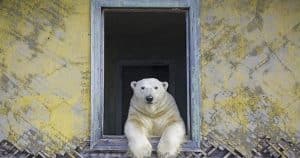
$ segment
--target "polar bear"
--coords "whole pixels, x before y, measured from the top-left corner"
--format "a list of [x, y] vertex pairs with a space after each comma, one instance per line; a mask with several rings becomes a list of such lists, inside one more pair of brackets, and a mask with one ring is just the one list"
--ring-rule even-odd
[[176, 103], [172, 95], [167, 92], [168, 84], [167, 82], [162, 82], [157, 79], [153, 78], [148, 78], [138, 81], [132, 81], [130, 85], [133, 90], [133, 95], [130, 102], [130, 106], [129, 110], [128, 117], [125, 124], [124, 131], [128, 141], [129, 149], [135, 158], [151, 157], [152, 148], [151, 144], [148, 139], [151, 136], [159, 136], [160, 138], [158, 145], [157, 150], [159, 157], [166, 158], [171, 158], [176, 157], [179, 151], [180, 145], [184, 142], [185, 138], [185, 126], [183, 121], [177, 108]]

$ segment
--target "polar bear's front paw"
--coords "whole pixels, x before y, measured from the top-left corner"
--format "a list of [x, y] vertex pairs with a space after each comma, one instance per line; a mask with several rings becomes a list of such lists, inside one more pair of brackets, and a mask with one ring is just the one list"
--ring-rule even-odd
[[158, 145], [158, 154], [159, 158], [176, 158], [179, 150], [177, 149], [179, 148], [167, 142], [160, 142]]
[[152, 150], [152, 146], [148, 140], [146, 141], [133, 143], [129, 143], [129, 146], [130, 150], [134, 156], [136, 158], [140, 158], [151, 157]]

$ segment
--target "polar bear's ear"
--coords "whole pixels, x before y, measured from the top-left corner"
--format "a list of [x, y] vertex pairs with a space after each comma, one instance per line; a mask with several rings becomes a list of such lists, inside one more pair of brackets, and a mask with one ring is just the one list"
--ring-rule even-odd
[[134, 89], [136, 87], [137, 83], [136, 81], [132, 81], [130, 84], [132, 89]]
[[168, 88], [168, 82], [162, 82], [162, 84], [165, 90], [169, 89]]

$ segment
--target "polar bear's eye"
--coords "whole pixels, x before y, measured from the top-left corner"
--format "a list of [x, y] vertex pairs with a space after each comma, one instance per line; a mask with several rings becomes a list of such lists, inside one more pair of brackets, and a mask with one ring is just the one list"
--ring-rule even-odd
[[146, 88], [144, 86], [140, 88], [143, 90]]
[[157, 86], [153, 88], [157, 90], [159, 88]]

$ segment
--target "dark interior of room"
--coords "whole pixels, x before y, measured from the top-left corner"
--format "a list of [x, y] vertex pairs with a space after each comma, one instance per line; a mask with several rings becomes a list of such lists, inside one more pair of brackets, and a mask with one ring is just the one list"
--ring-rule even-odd
[[105, 59], [104, 98], [104, 135], [122, 135], [124, 124], [126, 120], [128, 112], [130, 99], [132, 95], [132, 91], [130, 86], [130, 82], [139, 80], [143, 78], [155, 77], [162, 81], [169, 81], [169, 92], [174, 96], [178, 105], [181, 115], [187, 124], [187, 107], [186, 50], [186, 32], [185, 13], [171, 12], [132, 12], [124, 10], [122, 11], [107, 11], [104, 15], [104, 44]]

